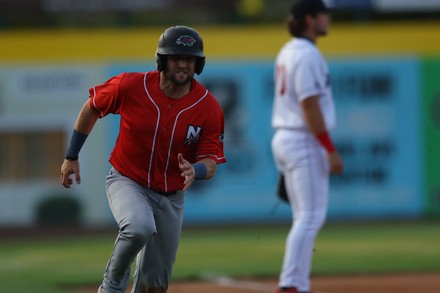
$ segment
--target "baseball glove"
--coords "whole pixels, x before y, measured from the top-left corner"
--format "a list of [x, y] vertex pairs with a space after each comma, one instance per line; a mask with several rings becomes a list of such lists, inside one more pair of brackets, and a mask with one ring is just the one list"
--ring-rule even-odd
[[281, 173], [279, 175], [277, 187], [277, 196], [283, 201], [287, 203], [289, 203], [289, 201], [285, 185], [284, 175]]

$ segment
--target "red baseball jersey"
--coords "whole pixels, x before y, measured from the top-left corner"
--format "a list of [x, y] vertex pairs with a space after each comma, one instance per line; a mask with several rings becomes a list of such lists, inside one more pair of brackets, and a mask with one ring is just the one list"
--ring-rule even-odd
[[192, 164], [204, 158], [211, 158], [219, 164], [226, 162], [223, 149], [224, 125], [224, 116], [223, 111], [215, 97], [197, 81], [193, 78], [190, 92], [177, 100], [166, 96], [159, 87], [160, 72], [156, 71], [144, 73], [123, 73], [111, 78], [103, 84], [90, 89], [90, 104], [93, 109], [98, 112], [101, 118], [111, 113], [120, 115], [120, 127], [118, 137], [110, 157], [109, 161], [118, 171], [142, 185], [158, 192], [172, 192], [183, 188], [183, 180], [177, 158], [178, 153], [182, 153], [183, 157]]

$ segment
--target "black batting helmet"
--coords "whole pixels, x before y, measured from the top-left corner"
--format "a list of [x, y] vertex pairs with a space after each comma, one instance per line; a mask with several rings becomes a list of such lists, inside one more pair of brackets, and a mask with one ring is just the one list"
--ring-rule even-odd
[[199, 75], [202, 71], [205, 64], [205, 56], [203, 50], [203, 42], [201, 37], [195, 29], [185, 26], [172, 26], [164, 31], [164, 33], [160, 36], [156, 53], [157, 70], [162, 71], [166, 69], [166, 55], [187, 55], [196, 57], [195, 73]]

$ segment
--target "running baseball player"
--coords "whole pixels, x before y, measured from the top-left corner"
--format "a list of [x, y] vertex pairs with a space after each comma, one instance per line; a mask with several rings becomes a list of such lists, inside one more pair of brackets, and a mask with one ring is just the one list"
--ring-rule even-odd
[[78, 155], [86, 139], [98, 119], [110, 114], [118, 114], [121, 118], [118, 138], [109, 159], [112, 167], [107, 176], [106, 188], [109, 205], [119, 228], [119, 233], [105, 271], [103, 281], [97, 292], [106, 293], [123, 293], [128, 288], [131, 263], [136, 259], [136, 265], [132, 293], [162, 293], [167, 291], [178, 248], [182, 224], [185, 193], [194, 180], [208, 179], [214, 176], [218, 164], [226, 162], [223, 149], [224, 121], [223, 111], [214, 96], [194, 79], [194, 74], [201, 74], [205, 64], [202, 38], [195, 29], [184, 26], [174, 26], [165, 30], [159, 39], [156, 55], [157, 70], [149, 72], [123, 73], [111, 78], [107, 81], [90, 89], [90, 97], [79, 113], [65, 159], [61, 167], [61, 184], [68, 189], [75, 180], [78, 185], [81, 181]]
[[288, 199], [292, 209], [293, 223], [287, 238], [284, 258], [279, 280], [279, 287], [276, 292], [287, 292], [296, 293], [310, 292], [310, 274], [315, 238], [325, 221], [328, 205], [329, 183], [329, 173], [340, 173], [343, 169], [343, 162], [333, 144], [329, 133], [335, 126], [335, 112], [328, 65], [315, 44], [318, 37], [325, 36], [328, 30], [330, 19], [327, 7], [321, 0], [297, 0], [291, 7], [288, 22], [288, 29], [293, 38], [284, 45], [277, 57], [275, 67], [275, 93], [272, 118], [272, 125], [275, 131], [272, 141], [272, 149], [276, 166], [283, 176]]

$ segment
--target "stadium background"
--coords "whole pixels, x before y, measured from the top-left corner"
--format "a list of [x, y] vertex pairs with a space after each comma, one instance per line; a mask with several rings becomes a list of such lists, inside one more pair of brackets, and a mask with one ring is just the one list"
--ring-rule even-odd
[[[109, 167], [106, 161], [116, 134], [117, 117], [108, 118], [98, 123], [81, 154], [82, 184], [68, 191], [59, 185], [59, 170], [77, 113], [88, 94], [88, 88], [123, 70], [149, 70], [155, 68], [154, 54], [159, 34], [167, 27], [174, 24], [192, 25], [200, 31], [205, 41], [208, 64], [200, 78], [216, 95], [225, 108], [227, 123], [226, 152], [230, 161], [220, 168], [217, 178], [210, 182], [197, 184], [188, 194], [185, 224], [170, 292], [274, 292], [283, 255], [284, 240], [291, 222], [288, 207], [277, 200], [274, 193], [276, 177], [269, 146], [272, 131], [269, 124], [272, 94], [272, 64], [279, 48], [288, 38], [283, 21], [291, 0], [76, 0], [0, 0], [0, 172], [0, 292], [77, 293], [95, 292], [113, 244], [116, 230], [105, 199], [104, 177]], [[333, 135], [345, 159], [347, 170], [343, 176], [332, 178], [331, 189], [330, 218], [317, 240], [312, 275], [314, 292], [369, 292], [388, 293], [439, 292], [439, 186], [438, 179], [440, 154], [439, 126], [440, 20], [440, 0], [330, 0], [338, 9], [333, 12], [333, 24], [330, 36], [319, 41], [319, 46], [329, 60], [338, 111], [339, 126]]]
[[[150, 70], [155, 68], [154, 54], [159, 34], [171, 24], [181, 23], [194, 26], [204, 37], [207, 67], [199, 79], [217, 96], [225, 109], [226, 121], [226, 152], [229, 162], [219, 168], [218, 176], [211, 181], [196, 184], [187, 194], [186, 225], [289, 222], [290, 210], [277, 200], [274, 193], [277, 176], [270, 152], [270, 119], [273, 82], [272, 64], [279, 48], [288, 38], [282, 20], [290, 1], [222, 1], [214, 15], [202, 1], [192, 1], [192, 9], [175, 1], [129, 2], [123, 7], [119, 1], [109, 2], [107, 8], [101, 1], [79, 2], [75, 5], [53, 0], [38, 2], [25, 11], [11, 1], [2, 1], [10, 11], [2, 10], [0, 70], [0, 197], [0, 225], [31, 227], [41, 222], [41, 206], [68, 198], [79, 205], [77, 223], [84, 226], [112, 225], [113, 220], [107, 206], [104, 189], [104, 178], [109, 166], [106, 162], [117, 132], [117, 116], [99, 122], [81, 153], [82, 184], [68, 191], [58, 184], [59, 168], [77, 113], [88, 95], [88, 88], [122, 71]], [[318, 44], [329, 61], [337, 106], [339, 125], [333, 136], [346, 162], [345, 175], [332, 178], [329, 220], [417, 219], [438, 216], [440, 212], [440, 188], [437, 178], [439, 157], [438, 118], [440, 90], [437, 80], [440, 69], [438, 3], [432, 1], [428, 9], [387, 11], [385, 1], [333, 1], [338, 5], [330, 35]], [[63, 208], [55, 204], [45, 212], [53, 215], [52, 221], [60, 223], [55, 211]]]

